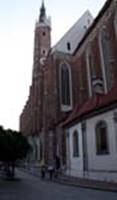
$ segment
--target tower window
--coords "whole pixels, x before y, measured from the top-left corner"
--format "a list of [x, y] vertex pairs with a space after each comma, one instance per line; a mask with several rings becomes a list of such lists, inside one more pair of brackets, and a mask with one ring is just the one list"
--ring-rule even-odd
[[71, 48], [71, 45], [69, 41], [67, 44], [67, 48], [70, 52]]
[[45, 55], [45, 50], [43, 50], [43, 55]]
[[46, 48], [41, 48], [41, 52], [42, 56], [47, 56], [47, 52], [48, 53]]
[[44, 32], [41, 34], [44, 36], [47, 34]]

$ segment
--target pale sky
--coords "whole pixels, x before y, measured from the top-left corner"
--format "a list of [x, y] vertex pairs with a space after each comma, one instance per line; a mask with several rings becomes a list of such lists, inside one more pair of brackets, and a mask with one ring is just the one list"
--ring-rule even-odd
[[[25, 103], [27, 99], [29, 92], [29, 86], [31, 83], [32, 70], [33, 58], [33, 48], [34, 32], [35, 22], [38, 17], [41, 3], [41, 0], [3, 0], [5, 1], [0, 0], [0, 95], [0, 125], [2, 125], [6, 128], [10, 128], [18, 130], [19, 126], [19, 117]], [[63, 35], [81, 16], [88, 8], [94, 17], [95, 17], [103, 5], [106, 0], [68, 0], [58, 0], [45, 0], [47, 15], [51, 16], [52, 24], [52, 44], [55, 44]]]

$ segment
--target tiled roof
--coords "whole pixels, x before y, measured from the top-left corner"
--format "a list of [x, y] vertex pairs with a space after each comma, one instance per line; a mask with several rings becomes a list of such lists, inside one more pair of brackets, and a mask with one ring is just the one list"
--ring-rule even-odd
[[66, 121], [61, 125], [66, 126], [68, 125], [77, 119], [81, 117], [94, 111], [98, 109], [104, 108], [104, 107], [109, 105], [115, 102], [117, 102], [117, 82], [113, 87], [107, 94], [103, 95], [97, 95], [89, 98], [82, 106], [83, 107], [79, 107], [79, 105], [77, 105], [73, 111], [69, 116]]

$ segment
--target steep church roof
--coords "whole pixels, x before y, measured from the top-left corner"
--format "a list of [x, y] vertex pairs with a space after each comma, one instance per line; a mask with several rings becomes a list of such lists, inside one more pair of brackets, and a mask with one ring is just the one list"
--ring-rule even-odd
[[80, 42], [84, 36], [87, 31], [87, 29], [91, 26], [93, 22], [93, 18], [90, 12], [87, 10], [81, 17], [69, 30], [59, 41], [54, 47], [53, 46], [52, 52], [59, 51], [65, 53], [73, 54], [73, 53]]

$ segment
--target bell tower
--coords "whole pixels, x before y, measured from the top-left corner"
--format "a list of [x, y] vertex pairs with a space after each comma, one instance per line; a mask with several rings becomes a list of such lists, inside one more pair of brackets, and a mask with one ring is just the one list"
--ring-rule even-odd
[[50, 49], [51, 45], [51, 24], [50, 17], [49, 19], [46, 15], [46, 9], [44, 3], [44, 1], [42, 1], [42, 5], [41, 5], [39, 17], [36, 23], [35, 28], [34, 45], [34, 51], [33, 72], [33, 78], [38, 75], [39, 71], [40, 65], [43, 65], [46, 58]]
[[42, 1], [42, 4], [40, 9], [40, 13], [37, 21], [36, 21], [34, 33], [34, 42], [33, 61], [32, 80], [31, 90], [30, 95], [31, 103], [32, 129], [32, 133], [36, 135], [37, 134], [38, 136], [41, 129], [42, 125], [42, 123], [43, 102], [44, 90], [44, 74], [43, 70], [44, 68], [43, 66], [46, 59], [49, 51], [51, 47], [51, 25], [50, 20], [46, 15], [46, 11], [44, 3], [44, 1]]

